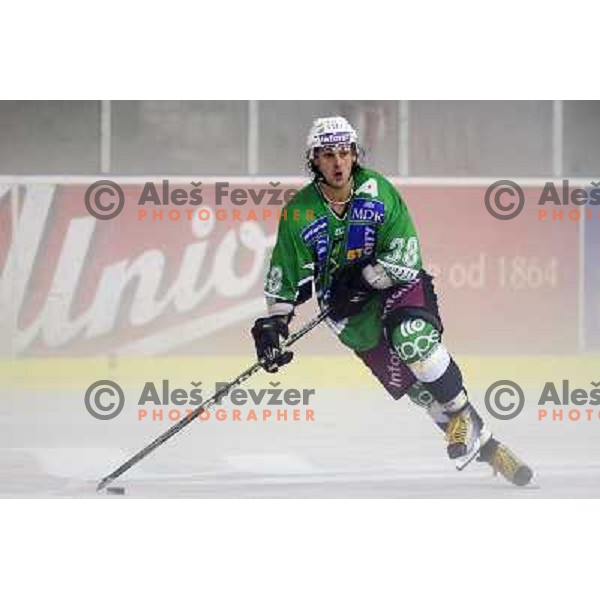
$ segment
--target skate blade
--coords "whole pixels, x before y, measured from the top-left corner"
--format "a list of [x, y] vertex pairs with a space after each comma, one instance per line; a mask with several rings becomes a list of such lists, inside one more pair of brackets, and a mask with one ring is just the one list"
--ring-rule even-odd
[[462, 471], [477, 457], [481, 448], [481, 440], [479, 436], [473, 445], [473, 447], [470, 452], [462, 456], [455, 459], [455, 466], [458, 471]]

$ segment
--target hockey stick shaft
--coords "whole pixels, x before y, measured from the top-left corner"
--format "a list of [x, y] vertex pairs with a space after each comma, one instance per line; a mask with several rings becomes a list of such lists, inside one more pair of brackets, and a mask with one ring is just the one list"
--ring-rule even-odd
[[[104, 478], [98, 484], [95, 491], [99, 492], [164, 443], [180, 431], [206, 410], [216, 403], [219, 399], [227, 394], [231, 389], [247, 380], [262, 368], [265, 362], [257, 361], [234, 379], [199, 406], [191, 413], [180, 420], [158, 437]], [[281, 352], [287, 349], [308, 333], [324, 320], [329, 315], [329, 308], [320, 313], [287, 339], [282, 346]]]

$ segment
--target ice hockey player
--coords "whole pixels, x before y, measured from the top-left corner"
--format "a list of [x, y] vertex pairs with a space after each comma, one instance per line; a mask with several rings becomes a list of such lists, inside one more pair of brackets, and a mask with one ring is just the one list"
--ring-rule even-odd
[[313, 180], [299, 191], [287, 208], [299, 209], [300, 219], [281, 220], [265, 284], [269, 315], [256, 320], [252, 332], [259, 360], [264, 360], [267, 371], [274, 372], [293, 359], [290, 351], [279, 354], [282, 339], [287, 338], [295, 307], [311, 297], [313, 281], [320, 308], [330, 308], [328, 323], [343, 344], [352, 349], [396, 400], [407, 394], [412, 401], [426, 408], [436, 424], [445, 434], [448, 455], [461, 469], [475, 458], [490, 465], [515, 485], [526, 485], [532, 479], [532, 471], [504, 444], [495, 439], [469, 400], [460, 369], [442, 342], [443, 328], [431, 277], [423, 267], [419, 240], [405, 203], [393, 185], [382, 175], [361, 165], [362, 154], [357, 133], [344, 117], [336, 116], [316, 119], [307, 138], [306, 159]]

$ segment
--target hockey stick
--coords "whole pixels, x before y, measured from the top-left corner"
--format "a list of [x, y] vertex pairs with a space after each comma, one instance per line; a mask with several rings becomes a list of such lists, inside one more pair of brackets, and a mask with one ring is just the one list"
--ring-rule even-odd
[[[216, 403], [220, 398], [228, 393], [231, 389], [247, 380], [264, 366], [264, 360], [256, 362], [199, 406], [191, 413], [180, 420], [149, 444], [100, 481], [97, 486], [96, 491], [101, 491], [124, 473], [189, 424], [199, 415]], [[325, 309], [288, 338], [282, 346], [280, 353], [287, 349], [312, 330], [328, 316], [330, 309]]]

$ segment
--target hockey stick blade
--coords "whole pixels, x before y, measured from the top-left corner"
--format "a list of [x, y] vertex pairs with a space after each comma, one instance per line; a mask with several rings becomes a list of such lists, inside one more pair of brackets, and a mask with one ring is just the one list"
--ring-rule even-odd
[[[221, 397], [226, 395], [232, 388], [242, 383], [264, 367], [264, 361], [258, 361], [241, 373], [238, 377], [231, 381], [198, 407], [191, 413], [180, 420], [108, 475], [99, 481], [95, 491], [100, 492], [119, 477], [190, 423], [206, 410], [216, 403]], [[330, 310], [326, 308], [296, 332], [289, 336], [279, 352], [282, 353], [327, 318]]]

